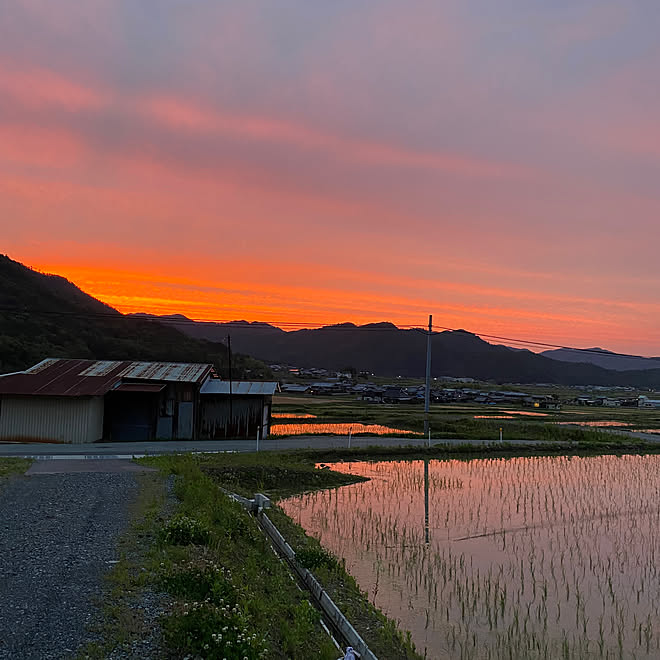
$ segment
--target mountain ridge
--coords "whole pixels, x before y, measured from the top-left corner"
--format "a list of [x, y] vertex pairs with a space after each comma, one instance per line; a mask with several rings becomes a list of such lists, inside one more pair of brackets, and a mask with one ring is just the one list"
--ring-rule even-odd
[[[187, 320], [175, 325], [187, 334], [217, 341], [231, 336], [232, 347], [269, 363], [284, 363], [302, 367], [322, 367], [339, 370], [349, 367], [388, 376], [423, 376], [425, 371], [426, 347], [426, 333], [423, 328], [401, 329], [388, 322], [366, 324], [361, 326], [350, 323], [335, 324], [315, 329], [283, 330], [271, 325], [237, 321], [222, 323]], [[660, 368], [620, 372], [584, 362], [572, 364], [531, 352], [490, 343], [463, 329], [435, 333], [432, 340], [432, 376], [471, 377], [502, 382], [538, 382], [574, 385], [600, 385], [650, 387], [660, 387]]]
[[[222, 374], [228, 364], [226, 347], [222, 344], [194, 339], [167, 324], [156, 322], [146, 315], [142, 317], [127, 316], [84, 292], [73, 283], [61, 276], [42, 273], [0, 254], [0, 373], [22, 370], [48, 357], [213, 363]], [[266, 371], [264, 365], [238, 355], [232, 365], [237, 376], [247, 369]]]
[[[386, 376], [423, 376], [425, 371], [427, 334], [423, 328], [401, 329], [388, 321], [358, 325], [348, 322], [312, 329], [285, 330], [263, 322], [232, 321], [227, 323], [196, 322], [178, 313], [161, 317], [146, 313], [125, 315], [87, 294], [61, 276], [42, 274], [0, 254], [0, 372], [18, 370], [36, 363], [45, 357], [78, 357], [82, 358], [201, 362], [214, 362], [221, 372], [227, 367], [226, 337], [231, 337], [235, 376], [244, 368], [265, 374], [265, 366], [259, 360], [339, 370], [350, 368]], [[540, 382], [573, 385], [603, 385], [660, 388], [660, 368], [618, 371], [583, 362], [566, 362], [531, 352], [489, 343], [465, 330], [435, 332], [432, 339], [432, 376], [466, 377], [512, 383]]]
[[618, 371], [626, 371], [651, 370], [660, 368], [660, 357], [647, 357], [632, 355], [625, 355], [613, 352], [606, 349], [596, 347], [584, 349], [569, 349], [563, 348], [544, 351], [540, 354], [552, 359], [569, 363], [589, 363], [606, 369]]

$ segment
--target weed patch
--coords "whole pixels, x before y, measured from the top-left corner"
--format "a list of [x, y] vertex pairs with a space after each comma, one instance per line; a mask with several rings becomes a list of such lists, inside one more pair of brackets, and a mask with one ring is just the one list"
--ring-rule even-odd
[[0, 458], [0, 481], [14, 474], [20, 474], [26, 471], [32, 463], [32, 459], [14, 458]]
[[175, 489], [180, 500], [178, 513], [162, 526], [157, 552], [159, 562], [157, 572], [158, 585], [173, 599], [174, 605], [162, 620], [163, 639], [170, 652], [177, 655], [203, 658], [276, 659], [281, 658], [335, 660], [338, 652], [321, 626], [319, 613], [307, 603], [306, 597], [292, 580], [287, 568], [275, 554], [253, 518], [238, 504], [227, 497], [209, 475], [199, 468], [207, 463], [202, 457], [170, 456], [144, 460], [177, 475]]
[[210, 538], [210, 530], [197, 520], [185, 515], [177, 515], [166, 523], [161, 532], [161, 536], [164, 543], [183, 546], [188, 545], [203, 545], [207, 544]]

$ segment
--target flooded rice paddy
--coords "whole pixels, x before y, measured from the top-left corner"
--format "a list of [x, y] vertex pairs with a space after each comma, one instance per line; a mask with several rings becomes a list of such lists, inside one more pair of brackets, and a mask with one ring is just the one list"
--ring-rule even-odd
[[273, 435], [305, 435], [328, 434], [346, 435], [353, 434], [387, 435], [391, 434], [419, 436], [420, 434], [413, 431], [394, 428], [377, 424], [347, 423], [292, 423], [272, 424], [270, 434]]
[[660, 456], [542, 457], [502, 459], [357, 463], [342, 463], [334, 469], [370, 477], [372, 481], [288, 499], [281, 504], [287, 513], [340, 558], [375, 604], [411, 632], [414, 643], [430, 658], [580, 658], [660, 658]]
[[271, 418], [282, 419], [316, 419], [317, 415], [305, 413], [290, 413], [286, 412], [282, 413], [275, 413], [271, 413]]
[[627, 422], [611, 420], [604, 420], [600, 421], [566, 421], [554, 422], [559, 425], [573, 425], [586, 427], [603, 428], [617, 428], [630, 427], [631, 425]]

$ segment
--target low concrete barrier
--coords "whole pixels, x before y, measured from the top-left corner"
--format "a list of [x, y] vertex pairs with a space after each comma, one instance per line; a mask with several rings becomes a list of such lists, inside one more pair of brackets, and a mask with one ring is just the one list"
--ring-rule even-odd
[[264, 512], [264, 509], [270, 508], [270, 500], [262, 494], [256, 494], [255, 498], [251, 500], [222, 489], [227, 494], [256, 515], [257, 519], [280, 553], [284, 555], [302, 582], [312, 594], [326, 616], [341, 633], [348, 644], [353, 647], [359, 657], [368, 660], [378, 660], [366, 643], [340, 610], [309, 570], [303, 567], [297, 560], [295, 552], [273, 523]]

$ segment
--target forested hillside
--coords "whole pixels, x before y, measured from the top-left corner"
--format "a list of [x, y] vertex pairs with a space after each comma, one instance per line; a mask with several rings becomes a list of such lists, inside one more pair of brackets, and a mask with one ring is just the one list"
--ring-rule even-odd
[[[233, 348], [268, 362], [282, 362], [304, 367], [324, 367], [332, 369], [351, 367], [385, 376], [424, 376], [427, 334], [421, 329], [400, 329], [390, 323], [376, 323], [359, 326], [347, 323], [319, 328], [285, 331], [263, 323], [249, 323], [242, 321], [223, 323], [194, 322], [179, 315], [162, 318], [168, 324], [193, 337], [218, 340], [230, 334]], [[623, 372], [606, 369], [593, 364], [564, 362], [531, 352], [488, 343], [472, 333], [458, 330], [436, 333], [432, 341], [432, 375], [466, 377], [504, 382], [632, 386], [647, 388], [660, 388], [660, 369], [633, 370]], [[150, 318], [140, 314], [138, 318]]]
[[[192, 338], [171, 327], [152, 320], [123, 315], [111, 307], [86, 294], [68, 280], [58, 276], [39, 273], [0, 254], [0, 373], [24, 369], [48, 357], [69, 357], [93, 359], [204, 362], [213, 362], [222, 375], [226, 375], [228, 363], [226, 347], [222, 344]], [[262, 363], [243, 356], [233, 356], [234, 377], [248, 375], [255, 377], [267, 375], [267, 369]]]

